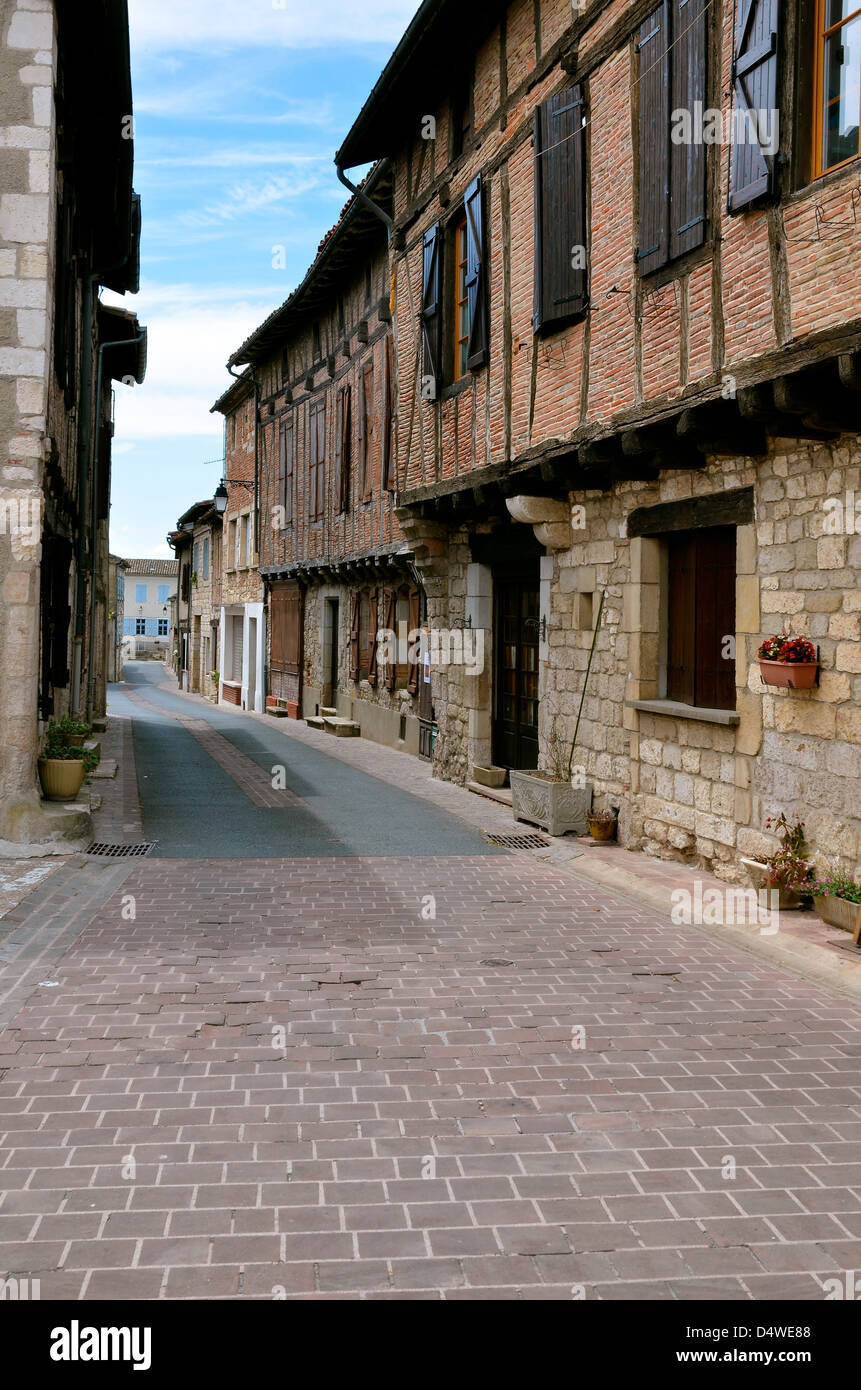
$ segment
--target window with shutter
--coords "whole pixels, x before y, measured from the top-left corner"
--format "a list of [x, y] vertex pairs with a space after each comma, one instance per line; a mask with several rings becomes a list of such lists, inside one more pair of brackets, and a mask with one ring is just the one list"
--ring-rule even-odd
[[352, 598], [351, 632], [350, 643], [350, 678], [356, 683], [360, 678], [360, 651], [361, 629], [361, 598], [358, 592], [354, 592]]
[[738, 0], [731, 75], [733, 98], [733, 140], [730, 158], [730, 180], [727, 204], [728, 212], [733, 213], [774, 191], [775, 152], [763, 147], [763, 136], [777, 133], [777, 73], [780, 0]]
[[[397, 638], [396, 615], [396, 594], [394, 590], [388, 589], [384, 591], [384, 626], [387, 636], [391, 633]], [[395, 654], [395, 659], [386, 659], [385, 663], [384, 685], [389, 690], [395, 690], [397, 674], [397, 659]]]
[[465, 196], [466, 238], [466, 286], [468, 298], [469, 331], [467, 355], [467, 368], [473, 371], [485, 365], [488, 359], [487, 294], [486, 286], [487, 278], [484, 247], [484, 223], [482, 182], [480, 174], [470, 185]]
[[815, 105], [813, 171], [816, 176], [856, 158], [859, 153], [859, 125], [861, 118], [861, 14], [855, 0], [816, 0], [815, 29]]
[[279, 472], [278, 503], [283, 508], [284, 526], [290, 526], [293, 521], [294, 434], [292, 414], [283, 420], [281, 424], [279, 443]]
[[534, 139], [535, 235], [535, 290], [534, 327], [554, 329], [586, 310], [588, 303], [588, 274], [586, 266], [586, 219], [585, 106], [581, 87], [577, 85], [558, 93], [536, 109]]
[[362, 397], [360, 443], [360, 499], [364, 502], [371, 498], [373, 490], [374, 437], [374, 363], [370, 361], [365, 364], [362, 375]]
[[640, 26], [637, 48], [639, 56], [639, 218], [637, 264], [642, 276], [704, 243], [706, 226], [706, 150], [702, 138], [702, 119], [707, 92], [708, 49], [707, 18], [709, 0], [665, 0]]
[[[414, 587], [409, 590], [409, 636], [411, 648], [418, 648], [418, 634], [421, 623], [421, 597], [419, 589]], [[408, 690], [411, 695], [417, 694], [419, 686], [420, 661], [416, 659], [410, 663], [408, 683]], [[412, 655], [418, 655], [415, 650]]]
[[395, 486], [393, 448], [394, 417], [393, 410], [393, 377], [392, 344], [391, 336], [387, 336], [383, 347], [383, 412], [381, 442], [381, 473], [383, 490], [393, 490]]
[[302, 590], [297, 582], [286, 582], [273, 584], [270, 596], [270, 667], [273, 672], [295, 676], [300, 673], [302, 636]]
[[667, 698], [703, 708], [734, 709], [736, 704], [734, 646], [735, 622], [736, 536], [735, 527], [716, 527], [670, 535], [668, 540]]
[[368, 598], [369, 611], [368, 634], [367, 670], [367, 679], [371, 685], [376, 685], [378, 672], [377, 636], [378, 632], [378, 593], [376, 589], [371, 589]]
[[339, 392], [337, 422], [335, 494], [337, 511], [342, 514], [350, 508], [351, 433], [352, 428], [351, 413], [351, 386], [347, 384]]
[[439, 224], [435, 224], [424, 234], [423, 249], [423, 277], [421, 318], [422, 330], [422, 374], [421, 393], [423, 400], [437, 400], [441, 383], [441, 232]]
[[325, 442], [326, 408], [324, 399], [312, 404], [309, 414], [309, 466], [308, 499], [309, 518], [313, 521], [322, 519], [325, 508]]

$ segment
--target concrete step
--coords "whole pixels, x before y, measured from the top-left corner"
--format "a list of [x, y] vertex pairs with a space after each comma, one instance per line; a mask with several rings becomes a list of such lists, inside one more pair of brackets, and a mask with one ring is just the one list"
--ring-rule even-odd
[[316, 729], [323, 730], [325, 726], [322, 718], [318, 716], [308, 716], [305, 720], [307, 726]]
[[90, 779], [112, 779], [116, 776], [118, 768], [118, 764], [116, 760], [110, 759], [100, 761], [99, 765], [89, 773]]
[[512, 793], [510, 788], [492, 788], [474, 781], [469, 781], [466, 785], [468, 790], [476, 794], [511, 808], [512, 804]]
[[95, 751], [101, 759], [101, 740], [90, 738], [85, 740], [84, 747], [89, 751]]
[[288, 718], [288, 711], [286, 707], [273, 706], [266, 706], [266, 714], [275, 718]]
[[339, 712], [337, 708], [331, 707], [320, 707], [319, 712], [320, 717], [324, 718], [339, 718]]
[[339, 737], [359, 737], [361, 733], [360, 725], [350, 720], [336, 717], [326, 717], [323, 721], [323, 725], [327, 731], [334, 734]]

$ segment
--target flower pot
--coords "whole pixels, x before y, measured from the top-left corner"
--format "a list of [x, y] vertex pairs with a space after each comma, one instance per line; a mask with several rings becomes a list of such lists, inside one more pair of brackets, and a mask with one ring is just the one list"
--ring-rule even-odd
[[83, 747], [85, 743], [87, 736], [86, 734], [68, 734], [65, 738], [70, 747]]
[[605, 821], [599, 821], [587, 816], [588, 828], [589, 832], [593, 839], [597, 841], [608, 841], [614, 838], [617, 827], [617, 820]]
[[560, 836], [570, 831], [580, 835], [587, 832], [586, 816], [592, 801], [592, 786], [588, 785], [582, 789], [574, 788], [568, 781], [556, 780], [533, 771], [511, 770], [509, 774], [512, 796], [512, 809], [515, 820], [535, 824], [546, 830], [551, 836]]
[[[776, 885], [769, 884], [770, 867], [762, 862], [742, 857], [741, 863], [747, 869], [754, 886], [757, 890], [764, 889], [770, 892]], [[784, 910], [789, 910], [799, 907], [802, 898], [795, 890], [781, 887], [778, 890], [778, 908]]]
[[488, 766], [472, 765], [473, 780], [479, 784], [494, 789], [501, 788], [504, 784], [507, 773], [505, 768], [498, 767], [494, 765]]
[[785, 662], [759, 659], [761, 677], [764, 683], [778, 687], [799, 690], [807, 690], [815, 687], [819, 666], [818, 662]]
[[73, 800], [78, 794], [83, 784], [85, 773], [84, 761], [40, 758], [38, 762], [38, 770], [44, 798], [51, 801], [62, 801]]
[[855, 932], [861, 904], [835, 895], [814, 896], [813, 902], [816, 911], [824, 922], [851, 933]]

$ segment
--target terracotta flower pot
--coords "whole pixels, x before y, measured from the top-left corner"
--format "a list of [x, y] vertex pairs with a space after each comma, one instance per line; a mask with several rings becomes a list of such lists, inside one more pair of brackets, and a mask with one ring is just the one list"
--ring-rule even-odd
[[784, 662], [760, 659], [759, 663], [762, 680], [767, 684], [783, 688], [806, 690], [815, 687], [819, 662]]
[[83, 784], [85, 773], [84, 761], [40, 758], [38, 762], [39, 777], [45, 799], [52, 801], [62, 801], [73, 800], [78, 794]]
[[609, 841], [614, 837], [618, 823], [615, 819], [611, 821], [597, 821], [591, 818], [587, 818], [588, 828], [593, 839], [597, 841]]

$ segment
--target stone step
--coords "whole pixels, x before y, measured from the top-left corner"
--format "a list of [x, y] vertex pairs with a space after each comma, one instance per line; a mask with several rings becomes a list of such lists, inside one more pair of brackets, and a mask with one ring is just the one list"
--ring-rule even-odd
[[272, 717], [279, 718], [288, 718], [288, 711], [286, 707], [274, 706], [266, 706], [266, 714]]
[[334, 734], [339, 737], [359, 737], [361, 732], [360, 725], [353, 721], [344, 718], [332, 717], [326, 717], [323, 721], [323, 725], [327, 731]]
[[339, 712], [337, 708], [331, 707], [319, 707], [319, 714], [321, 718], [339, 718]]
[[323, 730], [325, 726], [322, 718], [318, 716], [308, 716], [305, 720], [307, 726], [316, 729]]
[[466, 786], [469, 791], [508, 807], [512, 807], [512, 793], [510, 788], [493, 788], [474, 781], [468, 781]]

